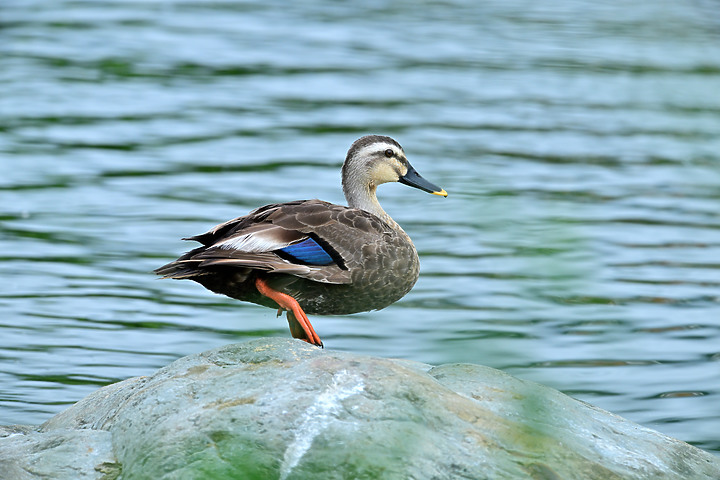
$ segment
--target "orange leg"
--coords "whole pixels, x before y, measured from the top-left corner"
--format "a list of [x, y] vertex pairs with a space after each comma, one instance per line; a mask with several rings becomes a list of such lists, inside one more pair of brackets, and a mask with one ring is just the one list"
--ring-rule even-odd
[[[291, 332], [294, 338], [299, 338], [311, 344], [321, 347], [324, 345], [314, 330], [307, 316], [295, 299], [291, 296], [273, 289], [261, 278], [257, 277], [255, 281], [256, 287], [260, 293], [276, 302], [280, 308], [288, 311], [288, 320]], [[301, 327], [298, 330], [297, 326]]]

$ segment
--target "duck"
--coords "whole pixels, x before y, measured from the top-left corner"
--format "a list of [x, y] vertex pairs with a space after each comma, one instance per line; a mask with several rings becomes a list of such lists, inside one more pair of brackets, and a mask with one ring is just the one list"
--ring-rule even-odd
[[343, 315], [382, 309], [404, 297], [413, 287], [419, 277], [419, 259], [417, 251], [409, 236], [382, 208], [377, 198], [377, 187], [383, 183], [397, 182], [437, 196], [447, 197], [447, 192], [424, 178], [411, 166], [401, 145], [390, 136], [366, 135], [351, 144], [342, 167], [342, 189], [348, 206], [339, 205], [316, 199], [291, 201], [262, 206], [243, 216], [221, 223], [205, 233], [185, 238], [202, 244], [153, 272], [164, 278], [193, 280], [213, 292], [239, 300], [277, 309], [278, 316], [286, 312], [291, 335], [319, 347], [323, 345], [307, 315]]

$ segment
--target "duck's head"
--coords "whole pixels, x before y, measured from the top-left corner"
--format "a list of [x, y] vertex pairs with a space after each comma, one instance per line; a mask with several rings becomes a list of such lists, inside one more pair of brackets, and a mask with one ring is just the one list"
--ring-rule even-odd
[[409, 163], [401, 146], [398, 142], [388, 136], [371, 135], [362, 137], [354, 142], [348, 152], [342, 170], [342, 176], [343, 190], [350, 205], [364, 207], [360, 205], [354, 205], [363, 194], [370, 194], [374, 199], [376, 187], [382, 183], [399, 182], [436, 195], [447, 197], [446, 191], [423, 178]]

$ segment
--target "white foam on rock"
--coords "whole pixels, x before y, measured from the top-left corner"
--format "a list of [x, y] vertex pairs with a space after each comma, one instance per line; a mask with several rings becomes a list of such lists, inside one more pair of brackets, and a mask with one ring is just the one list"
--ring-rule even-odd
[[347, 370], [341, 370], [334, 374], [330, 385], [318, 395], [315, 402], [307, 408], [302, 416], [302, 422], [295, 432], [295, 437], [285, 451], [280, 470], [280, 480], [285, 480], [310, 448], [315, 438], [330, 425], [340, 410], [342, 400], [364, 391], [364, 382], [359, 375], [349, 373]]

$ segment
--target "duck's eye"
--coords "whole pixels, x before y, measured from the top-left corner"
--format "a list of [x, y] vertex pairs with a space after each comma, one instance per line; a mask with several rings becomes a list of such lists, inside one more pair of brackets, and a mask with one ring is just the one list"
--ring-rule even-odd
[[394, 156], [394, 152], [392, 149], [388, 149], [384, 151], [384, 155], [388, 158], [392, 158]]

